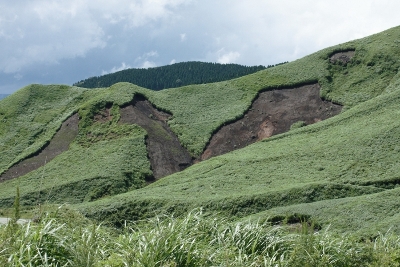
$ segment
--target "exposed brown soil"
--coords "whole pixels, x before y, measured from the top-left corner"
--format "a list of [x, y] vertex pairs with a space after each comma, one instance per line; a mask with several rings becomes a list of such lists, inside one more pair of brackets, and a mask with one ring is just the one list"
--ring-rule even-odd
[[200, 159], [203, 160], [241, 148], [268, 137], [288, 131], [293, 123], [300, 121], [304, 121], [307, 125], [324, 120], [340, 113], [342, 107], [327, 101], [323, 101], [320, 97], [320, 88], [319, 84], [312, 84], [290, 89], [284, 89], [261, 92], [243, 118], [220, 128], [212, 137]]
[[338, 52], [334, 54], [330, 57], [330, 61], [331, 63], [335, 63], [339, 61], [343, 64], [346, 65], [351, 59], [355, 55], [355, 51], [346, 51], [344, 52]]
[[112, 120], [113, 118], [110, 112], [111, 108], [110, 107], [106, 107], [105, 109], [100, 111], [99, 113], [94, 116], [94, 121], [97, 122], [103, 122], [101, 123], [107, 122]]
[[129, 105], [120, 109], [121, 118], [120, 119], [120, 123], [131, 123], [137, 124], [142, 127], [147, 131], [147, 138], [146, 140], [149, 159], [152, 167], [153, 175], [156, 179], [181, 171], [192, 164], [192, 160], [190, 155], [186, 149], [182, 147], [177, 137], [170, 129], [167, 123], [167, 121], [170, 115], [164, 112], [158, 110], [152, 106], [150, 102], [141, 96], [135, 96], [133, 102]]
[[65, 121], [46, 147], [36, 154], [16, 164], [0, 176], [0, 182], [7, 180], [13, 179], [26, 174], [41, 167], [61, 153], [68, 150], [70, 143], [74, 140], [78, 133], [78, 128], [79, 118], [78, 114], [75, 114], [69, 118]]

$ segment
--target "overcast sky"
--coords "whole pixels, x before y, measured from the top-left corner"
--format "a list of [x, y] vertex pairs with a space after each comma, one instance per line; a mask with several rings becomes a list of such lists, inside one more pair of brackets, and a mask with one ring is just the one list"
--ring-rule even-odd
[[11, 93], [26, 85], [33, 83], [50, 84], [71, 84], [83, 79], [128, 68], [147, 68], [185, 61], [201, 61], [227, 63], [236, 63], [246, 65], [268, 65], [297, 59], [326, 47], [366, 36], [400, 25], [400, 1], [395, 0], [137, 0], [0, 0], [0, 94]]

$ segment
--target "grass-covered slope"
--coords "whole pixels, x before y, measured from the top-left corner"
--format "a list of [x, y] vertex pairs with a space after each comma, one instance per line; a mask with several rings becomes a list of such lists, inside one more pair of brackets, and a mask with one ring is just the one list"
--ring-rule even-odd
[[7, 169], [13, 164], [30, 155], [36, 152], [46, 144], [55, 133], [63, 121], [65, 120], [75, 111], [77, 103], [83, 99], [84, 90], [79, 89], [67, 86], [53, 86], [31, 85], [18, 91], [0, 102], [0, 166], [0, 173]]
[[[0, 101], [0, 160], [0, 174], [18, 162], [36, 153], [49, 142], [63, 122], [75, 112], [80, 116], [78, 136], [71, 144], [69, 149], [40, 168], [16, 179], [1, 183], [0, 206], [10, 206], [16, 185], [20, 187], [23, 204], [32, 205], [46, 200], [55, 203], [85, 203], [78, 207], [90, 216], [113, 221], [151, 216], [160, 209], [181, 212], [196, 206], [203, 206], [210, 210], [221, 210], [231, 215], [243, 216], [277, 207], [386, 192], [385, 181], [395, 180], [398, 169], [398, 117], [400, 50], [400, 26], [379, 34], [325, 49], [298, 60], [236, 79], [210, 84], [192, 85], [156, 92], [128, 83], [120, 83], [107, 88], [89, 90], [76, 87], [31, 85]], [[199, 157], [213, 133], [221, 126], [242, 116], [260, 91], [291, 87], [319, 81], [322, 96], [345, 106], [346, 111], [332, 119], [259, 142], [244, 149], [205, 161], [154, 183], [142, 189], [134, 190], [144, 185], [145, 178], [152, 175], [145, 144], [146, 133], [139, 126], [119, 123], [119, 109], [132, 101], [136, 93], [142, 95], [158, 108], [173, 114], [168, 124], [193, 157]], [[339, 51], [355, 51], [354, 57], [346, 64], [331, 62], [330, 57]], [[105, 121], [96, 121], [96, 116], [107, 109], [111, 116]], [[129, 193], [106, 198], [125, 191]]]
[[0, 100], [8, 96], [8, 94], [0, 94]]
[[[68, 202], [73, 203], [92, 200], [107, 195], [112, 195], [136, 188], [144, 186], [146, 177], [151, 176], [150, 165], [148, 161], [145, 140], [146, 131], [135, 125], [124, 125], [118, 124], [119, 114], [118, 104], [123, 103], [125, 94], [121, 90], [118, 95], [113, 97], [103, 90], [94, 91], [84, 90], [80, 88], [63, 86], [47, 86], [33, 85], [22, 89], [2, 102], [0, 107], [3, 118], [2, 130], [1, 165], [4, 169], [33, 154], [46, 145], [60, 126], [62, 122], [74, 113], [78, 112], [80, 117], [78, 136], [67, 151], [48, 162], [43, 162], [43, 166], [16, 179], [6, 181], [2, 184], [0, 206], [12, 206], [16, 186], [20, 186], [22, 197], [22, 205], [35, 205], [46, 201], [60, 203]], [[109, 101], [116, 104], [112, 107], [113, 119], [105, 123], [96, 122], [92, 119]], [[130, 100], [131, 94], [126, 101]]]
[[[353, 197], [377, 193], [376, 195], [371, 195], [381, 208], [376, 210], [378, 215], [385, 208], [395, 213], [400, 211], [388, 200], [384, 196], [395, 196], [398, 190], [393, 189], [399, 181], [398, 177], [400, 157], [398, 141], [400, 137], [400, 122], [396, 119], [399, 115], [400, 90], [381, 96], [357, 106], [329, 120], [289, 132], [257, 143], [243, 149], [202, 162], [184, 171], [165, 178], [143, 189], [80, 206], [85, 213], [96, 218], [135, 218], [165, 209], [177, 212], [196, 206], [204, 206], [209, 210], [220, 211], [240, 217], [272, 208], [339, 198]], [[348, 220], [347, 224], [339, 226], [348, 230], [358, 229], [357, 221]], [[361, 204], [358, 209], [350, 210], [349, 219], [365, 212]], [[319, 215], [323, 217], [330, 211], [321, 209]], [[297, 208], [293, 208], [290, 212], [295, 213]], [[369, 199], [369, 195], [360, 199]], [[282, 212], [283, 216], [290, 213]], [[333, 210], [335, 204], [331, 201]]]
[[[358, 230], [363, 233], [391, 227], [396, 218], [391, 216], [399, 211], [395, 201], [397, 194], [398, 175], [400, 158], [398, 141], [400, 136], [400, 125], [397, 119], [400, 112], [398, 105], [400, 99], [399, 82], [397, 72], [398, 66], [385, 68], [386, 72], [373, 71], [372, 77], [364, 77], [362, 72], [353, 86], [363, 85], [360, 94], [351, 86], [346, 90], [347, 97], [340, 102], [345, 104], [348, 99], [348, 110], [335, 118], [304, 128], [265, 140], [243, 149], [198, 164], [180, 173], [175, 174], [145, 188], [126, 194], [80, 206], [81, 210], [92, 216], [99, 218], [110, 218], [114, 220], [147, 216], [165, 209], [179, 213], [188, 208], [199, 206], [203, 206], [210, 210], [227, 212], [231, 215], [242, 216], [273, 208], [275, 213], [265, 213], [283, 216], [289, 216], [296, 213], [312, 215], [323, 224], [342, 220], [333, 214], [348, 214], [347, 219], [337, 224], [337, 228], [345, 231]], [[336, 73], [331, 77], [346, 75], [355, 80], [358, 75], [349, 72], [365, 68], [356, 58], [346, 66], [330, 66], [331, 70], [335, 68], [348, 69], [346, 74]], [[327, 79], [325, 86], [325, 94], [332, 98], [345, 90], [344, 85]], [[367, 205], [370, 201], [376, 204], [364, 212], [363, 204], [355, 205], [359, 201]], [[331, 207], [311, 212], [319, 203]], [[339, 202], [344, 208], [330, 213]], [[359, 42], [369, 44], [373, 50], [372, 42], [365, 39]], [[394, 53], [391, 62], [398, 62]], [[384, 61], [376, 61], [374, 65], [384, 64]], [[315, 202], [308, 210], [308, 204], [300, 204]], [[353, 107], [355, 98], [360, 104]], [[337, 197], [344, 199], [336, 202]], [[386, 32], [380, 36], [388, 36]], [[367, 223], [361, 228], [363, 221]], [[390, 45], [395, 50], [396, 45]]]

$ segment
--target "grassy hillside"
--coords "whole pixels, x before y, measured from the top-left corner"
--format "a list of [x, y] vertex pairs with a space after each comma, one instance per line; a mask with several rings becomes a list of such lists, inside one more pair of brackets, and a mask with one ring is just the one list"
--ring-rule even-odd
[[[348, 66], [330, 65], [327, 70], [340, 69], [343, 73], [335, 71], [332, 79], [324, 77], [320, 78], [326, 96], [347, 105], [347, 111], [332, 119], [278, 136], [271, 138], [248, 147], [198, 164], [182, 172], [170, 176], [143, 189], [100, 201], [80, 205], [79, 208], [87, 214], [96, 218], [109, 218], [113, 221], [123, 218], [138, 218], [152, 215], [162, 210], [167, 210], [179, 213], [196, 206], [203, 206], [210, 210], [221, 211], [240, 217], [276, 207], [289, 206], [300, 203], [307, 203], [331, 200], [332, 210], [335, 205], [334, 199], [368, 199], [371, 193], [390, 195], [397, 191], [391, 191], [397, 183], [398, 161], [398, 151], [399, 125], [397, 121], [399, 96], [397, 73], [398, 65], [386, 68], [384, 72], [375, 71], [371, 73], [372, 77], [364, 77], [362, 72], [358, 77], [356, 71], [371, 67], [365, 58], [361, 58], [357, 55]], [[339, 48], [330, 48], [281, 67], [287, 72], [291, 72], [289, 66], [294, 66], [303, 60], [307, 62], [324, 54], [329, 55], [334, 51], [363, 45], [371, 48], [373, 52], [379, 45], [370, 40], [386, 39], [388, 32], [380, 34], [344, 45]], [[370, 225], [364, 229], [360, 229], [355, 218], [364, 212], [360, 206], [351, 212], [346, 223], [339, 224], [336, 228], [346, 231], [358, 230], [365, 233], [378, 224], [387, 229], [393, 220], [372, 220]], [[341, 100], [338, 96], [344, 93], [345, 86], [339, 82], [343, 74], [354, 80], [354, 84], [366, 91], [360, 93], [351, 87], [346, 90], [347, 97]], [[255, 89], [257, 85], [255, 74], [247, 77], [249, 90], [252, 81]], [[388, 205], [384, 209], [393, 210], [393, 204], [382, 199], [380, 206]], [[289, 207], [279, 216], [291, 216]], [[318, 218], [331, 218], [321, 210]], [[389, 31], [389, 37], [400, 29], [396, 28]], [[398, 49], [396, 45], [389, 45], [391, 51]], [[261, 72], [256, 75], [269, 75], [270, 72]], [[377, 60], [374, 67], [385, 62]], [[325, 226], [330, 220], [320, 220]], [[311, 68], [318, 74], [319, 68]], [[233, 80], [238, 84], [244, 80]], [[362, 104], [355, 106], [355, 100]], [[320, 64], [330, 64], [325, 60]], [[385, 90], [392, 93], [382, 94]], [[374, 218], [379, 218], [378, 212]], [[296, 213], [293, 207], [292, 214]]]
[[76, 109], [77, 104], [84, 99], [84, 95], [85, 90], [64, 86], [53, 86], [31, 85], [18, 91], [9, 97], [0, 102], [0, 140], [0, 149], [1, 153], [0, 168], [0, 173], [4, 170], [8, 168], [14, 163], [34, 153], [46, 144], [55, 133], [63, 121], [67, 119]]
[[[20, 187], [22, 205], [34, 205], [46, 201], [52, 203], [75, 203], [77, 208], [90, 217], [119, 224], [124, 220], [150, 217], [165, 211], [181, 214], [195, 207], [202, 206], [209, 211], [218, 211], [236, 219], [260, 212], [277, 217], [290, 216], [297, 212], [296, 204], [313, 203], [334, 207], [339, 198], [341, 205], [352, 205], [351, 199], [366, 199], [381, 194], [385, 196], [395, 195], [399, 158], [398, 103], [400, 96], [400, 57], [400, 26], [375, 35], [325, 49], [298, 60], [236, 79], [222, 82], [180, 87], [157, 92], [128, 83], [119, 83], [110, 87], [89, 90], [77, 87], [30, 85], [0, 102], [0, 144], [0, 174], [25, 158], [36, 153], [48, 143], [65, 120], [74, 113], [78, 113], [80, 118], [78, 136], [66, 151], [35, 171], [1, 184], [0, 207], [11, 207], [16, 186]], [[145, 146], [146, 132], [138, 126], [119, 123], [119, 108], [131, 102], [135, 94], [142, 95], [158, 108], [173, 115], [168, 124], [193, 157], [199, 157], [213, 133], [222, 125], [241, 117], [260, 91], [292, 87], [315, 82], [321, 85], [321, 96], [345, 106], [345, 111], [334, 118], [267, 139], [240, 150], [196, 164], [182, 172], [164, 178], [143, 188], [152, 173]], [[355, 51], [354, 57], [346, 64], [331, 61], [330, 56], [343, 51]], [[324, 213], [310, 213], [301, 205], [302, 214], [315, 217], [321, 224], [326, 225], [328, 216]], [[337, 228], [345, 232], [359, 228], [354, 219], [345, 224], [338, 224]], [[97, 122], [96, 116], [109, 108], [110, 120]], [[391, 226], [392, 218], [379, 221], [383, 228]], [[354, 208], [348, 218], [357, 217], [363, 209]], [[391, 201], [380, 204], [388, 209], [396, 210]], [[371, 219], [370, 229], [378, 225], [377, 220]]]
[[[147, 216], [165, 209], [179, 213], [197, 206], [202, 206], [209, 210], [223, 212], [228, 215], [240, 217], [277, 207], [290, 206], [278, 214], [284, 217], [297, 213], [308, 215], [314, 215], [303, 211], [308, 204], [302, 204], [303, 209], [289, 208], [295, 204], [315, 202], [315, 206], [319, 201], [368, 195], [359, 199], [368, 199], [373, 196], [376, 205], [382, 207], [377, 212], [376, 218], [385, 210], [391, 210], [391, 214], [399, 211], [391, 201], [378, 195], [393, 196], [397, 195], [398, 174], [400, 166], [399, 146], [400, 124], [396, 119], [399, 114], [398, 106], [400, 90], [395, 92], [375, 98], [349, 110], [334, 118], [259, 142], [243, 149], [202, 162], [184, 171], [165, 178], [145, 188], [114, 197], [78, 206], [84, 213], [96, 218], [139, 218], [143, 215]], [[346, 222], [336, 226], [345, 231], [362, 230], [354, 219], [361, 215], [366, 215], [362, 204], [348, 215]], [[319, 218], [329, 218], [329, 209], [318, 209]], [[337, 202], [331, 201], [331, 207], [333, 210]], [[329, 220], [324, 219], [321, 223], [327, 224]], [[390, 220], [385, 226], [390, 227]], [[340, 211], [346, 213], [349, 209]], [[378, 222], [383, 224], [383, 219]]]

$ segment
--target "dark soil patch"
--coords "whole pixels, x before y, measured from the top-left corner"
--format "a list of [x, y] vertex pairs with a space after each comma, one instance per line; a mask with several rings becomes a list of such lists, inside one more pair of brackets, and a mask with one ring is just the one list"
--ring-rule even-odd
[[0, 176], [0, 182], [7, 180], [13, 179], [26, 174], [43, 166], [54, 158], [58, 155], [67, 150], [68, 150], [70, 143], [74, 140], [78, 133], [78, 128], [79, 118], [78, 114], [75, 114], [69, 118], [65, 121], [49, 143], [42, 150], [28, 158], [18, 163], [13, 166]]
[[186, 149], [182, 147], [177, 137], [170, 129], [167, 123], [168, 118], [172, 115], [158, 110], [146, 99], [142, 96], [135, 96], [132, 103], [129, 105], [120, 109], [121, 116], [120, 123], [130, 123], [139, 125], [147, 131], [147, 139], [146, 141], [148, 154], [152, 168], [153, 174], [156, 179], [181, 171], [192, 164], [192, 160], [190, 155]]
[[94, 121], [97, 122], [101, 122], [103, 123], [111, 121], [113, 118], [113, 117], [110, 112], [111, 110], [111, 108], [110, 107], [106, 107], [105, 109], [100, 111], [99, 113], [94, 116]]
[[354, 49], [353, 51], [338, 52], [330, 56], [330, 62], [333, 63], [341, 62], [344, 66], [345, 65], [349, 62], [350, 62], [351, 58], [354, 57], [355, 53]]
[[312, 84], [294, 88], [261, 92], [243, 118], [222, 127], [213, 135], [201, 158], [203, 160], [235, 150], [249, 145], [255, 142], [271, 136], [289, 131], [292, 124], [296, 122], [303, 121], [306, 125], [315, 123], [326, 119], [340, 113], [342, 107], [327, 101], [323, 101], [320, 97], [320, 88], [319, 84]]

